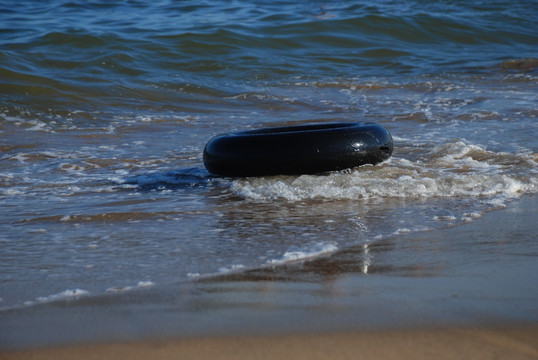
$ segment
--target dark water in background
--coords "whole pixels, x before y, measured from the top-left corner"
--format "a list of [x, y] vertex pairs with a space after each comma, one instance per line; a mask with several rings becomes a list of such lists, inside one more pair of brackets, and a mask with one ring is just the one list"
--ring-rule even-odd
[[[215, 274], [276, 266], [298, 259], [343, 251], [420, 231], [464, 224], [481, 217], [486, 211], [509, 206], [511, 199], [537, 193], [538, 7], [536, 1], [357, 1], [341, 2], [233, 1], [189, 2], [157, 1], [3, 1], [0, 5], [0, 303], [2, 311], [70, 298], [101, 296], [143, 288], [161, 289]], [[204, 169], [201, 154], [207, 140], [220, 132], [323, 121], [368, 121], [380, 123], [392, 132], [395, 142], [394, 157], [384, 164], [317, 176], [235, 179], [211, 177]], [[365, 275], [376, 259], [360, 259]], [[513, 252], [523, 252], [515, 239]]]

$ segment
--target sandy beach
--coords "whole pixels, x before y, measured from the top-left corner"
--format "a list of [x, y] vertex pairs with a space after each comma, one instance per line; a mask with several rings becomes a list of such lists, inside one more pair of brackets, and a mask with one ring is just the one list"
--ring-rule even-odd
[[[442, 359], [538, 359], [538, 330], [536, 310], [536, 286], [527, 275], [535, 266], [530, 255], [529, 262], [513, 260], [527, 255], [516, 253], [497, 258], [494, 267], [484, 265], [483, 254], [476, 248], [465, 259], [457, 250], [458, 262], [448, 267], [428, 265], [437, 262], [437, 252], [426, 246], [427, 239], [446, 244], [452, 239], [459, 239], [459, 243], [485, 241], [508, 245], [510, 241], [529, 241], [528, 254], [533, 253], [532, 232], [536, 211], [536, 197], [526, 197], [510, 204], [507, 209], [494, 211], [467, 225], [413, 235], [400, 244], [421, 259], [422, 267], [412, 270], [401, 260], [401, 268], [389, 269], [383, 263], [385, 254], [382, 249], [372, 249], [371, 275], [361, 273], [364, 264], [357, 263], [342, 270], [345, 259], [357, 258], [357, 254], [341, 254], [303, 264], [248, 272], [199, 282], [188, 300], [197, 304], [179, 309], [152, 311], [156, 304], [174, 302], [180, 295], [134, 294], [130, 305], [120, 298], [117, 303], [102, 300], [99, 304], [84, 301], [48, 305], [26, 312], [3, 313], [1, 359], [192, 359]], [[443, 249], [443, 260], [448, 263], [450, 249]], [[154, 305], [144, 311], [149, 298]], [[399, 274], [394, 280], [389, 275], [392, 271]], [[396, 244], [380, 244], [381, 248]], [[400, 257], [407, 253], [399, 249]], [[423, 248], [417, 252], [416, 243]], [[186, 297], [184, 289], [179, 292]]]
[[530, 326], [484, 329], [453, 328], [449, 329], [369, 332], [359, 332], [303, 335], [288, 335], [257, 337], [223, 337], [152, 341], [148, 342], [90, 345], [0, 353], [0, 359], [79, 359], [83, 360], [98, 359], [186, 359], [330, 359], [496, 359], [538, 359], [538, 326]]

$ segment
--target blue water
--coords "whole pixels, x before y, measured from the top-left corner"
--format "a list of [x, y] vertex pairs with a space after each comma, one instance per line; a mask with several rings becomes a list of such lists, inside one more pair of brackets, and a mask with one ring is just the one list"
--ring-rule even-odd
[[[508, 207], [514, 199], [537, 193], [538, 11], [537, 1], [347, 1], [338, 3], [271, 1], [230, 2], [128, 1], [95, 1], [3, 1], [0, 5], [0, 307], [4, 313], [67, 299], [114, 297], [133, 290], [156, 291], [226, 273], [278, 266], [303, 259], [329, 255], [401, 236], [474, 222], [488, 211]], [[213, 177], [204, 169], [201, 153], [206, 142], [216, 134], [245, 129], [333, 121], [364, 121], [380, 123], [392, 133], [396, 144], [392, 159], [382, 164], [315, 176], [285, 176], [239, 179]], [[370, 259], [361, 265], [366, 276], [376, 262]]]

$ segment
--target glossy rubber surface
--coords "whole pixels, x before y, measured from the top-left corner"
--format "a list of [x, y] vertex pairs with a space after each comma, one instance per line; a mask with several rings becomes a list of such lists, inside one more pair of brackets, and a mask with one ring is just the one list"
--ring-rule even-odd
[[393, 150], [393, 142], [390, 133], [380, 125], [374, 124], [352, 123], [328, 123], [263, 129], [219, 135], [209, 141], [204, 150], [204, 163], [208, 171], [216, 175], [234, 177], [294, 174], [313, 174], [331, 171], [342, 170], [366, 164], [376, 164], [389, 158]]

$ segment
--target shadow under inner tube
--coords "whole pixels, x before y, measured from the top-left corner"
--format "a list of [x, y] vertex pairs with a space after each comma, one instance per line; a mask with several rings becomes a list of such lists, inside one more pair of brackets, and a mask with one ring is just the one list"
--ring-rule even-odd
[[209, 172], [216, 175], [234, 177], [311, 174], [342, 170], [366, 164], [376, 164], [389, 158], [393, 150], [393, 142], [390, 133], [380, 125], [360, 123], [328, 123], [320, 124], [270, 128], [219, 135], [210, 140], [205, 147], [203, 156], [204, 164]]

